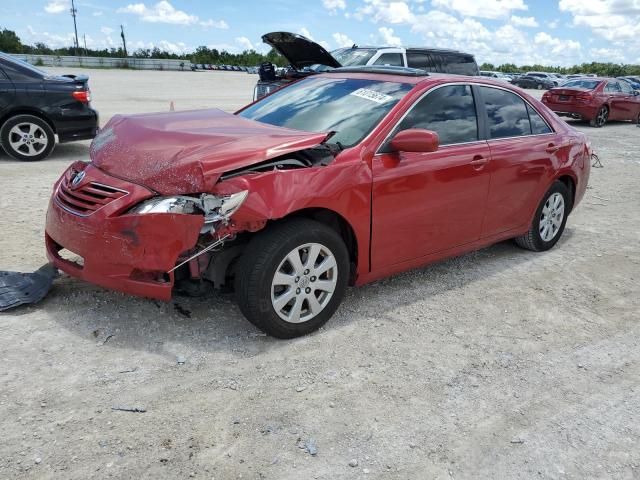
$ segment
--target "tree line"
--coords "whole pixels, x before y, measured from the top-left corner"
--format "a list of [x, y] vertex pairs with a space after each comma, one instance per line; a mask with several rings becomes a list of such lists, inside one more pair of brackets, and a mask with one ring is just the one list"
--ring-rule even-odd
[[[194, 52], [178, 54], [155, 47], [151, 49], [138, 49], [132, 52], [130, 56], [140, 58], [178, 59], [197, 64], [220, 64], [252, 66], [265, 62], [270, 62], [280, 66], [285, 66], [287, 61], [272, 48], [266, 55], [252, 50], [246, 50], [241, 53], [234, 53], [205, 46], [198, 46]], [[564, 74], [583, 73], [592, 73], [601, 76], [614, 77], [628, 75], [640, 76], [640, 65], [593, 62], [569, 67], [534, 65], [517, 66], [511, 62], [496, 66], [490, 63], [484, 63], [480, 66], [480, 70], [498, 71], [506, 73], [524, 73], [528, 71], [544, 71]], [[77, 55], [73, 46], [52, 49], [44, 43], [39, 42], [32, 45], [23, 44], [15, 32], [5, 28], [0, 30], [0, 52], [42, 55], [70, 56]], [[78, 54], [97, 57], [126, 57], [122, 47], [113, 47], [108, 49], [87, 49], [81, 48]]]
[[490, 63], [484, 63], [480, 66], [480, 70], [495, 71], [506, 73], [525, 73], [531, 71], [540, 71], [552, 73], [567, 74], [595, 74], [603, 77], [636, 76], [640, 76], [640, 65], [628, 64], [618, 64], [610, 62], [591, 62], [569, 67], [551, 66], [546, 66], [538, 64], [521, 66], [519, 67], [512, 63], [507, 63], [497, 66]]
[[[241, 53], [234, 53], [205, 46], [199, 46], [194, 52], [179, 54], [167, 51], [156, 47], [149, 49], [140, 48], [130, 53], [129, 57], [140, 58], [177, 59], [199, 64], [216, 64], [254, 66], [264, 62], [270, 62], [283, 67], [287, 61], [272, 48], [266, 55], [252, 50], [246, 50]], [[9, 53], [64, 56], [70, 56], [79, 55], [97, 57], [110, 57], [125, 58], [125, 53], [122, 46], [102, 49], [95, 49], [80, 47], [77, 53], [75, 47], [71, 46], [52, 49], [44, 43], [38, 42], [32, 45], [22, 43], [16, 32], [6, 29], [0, 29], [0, 52]]]

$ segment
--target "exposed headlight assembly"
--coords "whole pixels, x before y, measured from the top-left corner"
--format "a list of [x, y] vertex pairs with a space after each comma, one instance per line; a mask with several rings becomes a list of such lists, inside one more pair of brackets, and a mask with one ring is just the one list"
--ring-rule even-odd
[[238, 210], [249, 194], [247, 190], [228, 195], [219, 195], [203, 194], [199, 197], [183, 196], [169, 196], [155, 197], [142, 202], [131, 209], [126, 213], [133, 214], [145, 214], [164, 213], [187, 214], [202, 214], [205, 218], [205, 224], [209, 224], [220, 221], [227, 221]]

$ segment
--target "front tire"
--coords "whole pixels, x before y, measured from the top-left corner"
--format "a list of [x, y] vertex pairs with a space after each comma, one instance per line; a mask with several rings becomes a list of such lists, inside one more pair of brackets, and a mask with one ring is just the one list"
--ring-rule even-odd
[[539, 90], [542, 90], [543, 89], [543, 85], [541, 84], [537, 84], [537, 87], [535, 87]]
[[560, 181], [556, 181], [546, 193], [543, 198], [536, 212], [531, 226], [529, 230], [525, 235], [515, 238], [515, 241], [520, 247], [537, 252], [549, 250], [556, 244], [562, 235], [566, 224], [567, 218], [572, 206], [572, 201], [570, 192], [566, 185]]
[[235, 273], [235, 289], [237, 302], [244, 316], [253, 324], [271, 336], [285, 339], [305, 335], [318, 329], [331, 318], [343, 298], [349, 279], [349, 256], [345, 245], [338, 233], [321, 223], [308, 219], [301, 218], [274, 225], [254, 236], [239, 261]]
[[55, 136], [51, 127], [47, 122], [40, 118], [32, 115], [17, 115], [8, 119], [0, 129], [0, 143], [8, 155], [17, 160], [24, 161], [38, 161], [47, 157], [52, 151], [55, 145]]

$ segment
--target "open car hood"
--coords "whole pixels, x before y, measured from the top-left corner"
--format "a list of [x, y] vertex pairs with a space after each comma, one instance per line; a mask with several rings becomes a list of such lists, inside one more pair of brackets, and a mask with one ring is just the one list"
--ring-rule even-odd
[[317, 64], [324, 65], [335, 68], [341, 67], [341, 64], [328, 52], [320, 45], [300, 35], [287, 32], [271, 32], [262, 36], [263, 42], [271, 46], [283, 56], [284, 56], [291, 65], [298, 70]]
[[307, 132], [274, 126], [247, 119], [215, 109], [204, 110], [143, 114], [126, 116], [116, 115], [109, 121], [92, 142], [90, 152], [92, 162], [106, 173], [147, 187], [163, 195], [209, 192], [223, 173], [317, 145], [326, 139], [329, 134]]

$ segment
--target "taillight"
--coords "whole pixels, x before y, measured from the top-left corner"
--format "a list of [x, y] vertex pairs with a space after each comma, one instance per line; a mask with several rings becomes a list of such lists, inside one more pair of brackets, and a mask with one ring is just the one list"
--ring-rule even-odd
[[82, 103], [89, 103], [91, 100], [90, 91], [88, 90], [79, 90], [81, 91], [76, 91], [72, 92], [72, 97], [76, 100]]
[[576, 100], [579, 102], [588, 102], [592, 100], [594, 96], [592, 93], [581, 93], [577, 95], [576, 96]]
[[551, 95], [548, 91], [544, 93], [542, 97], [542, 101], [544, 101], [548, 100]]

